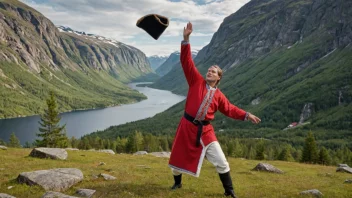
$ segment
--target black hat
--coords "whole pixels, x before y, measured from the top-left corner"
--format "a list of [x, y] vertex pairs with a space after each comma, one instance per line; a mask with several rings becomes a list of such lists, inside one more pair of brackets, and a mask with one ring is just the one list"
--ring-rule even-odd
[[156, 40], [159, 38], [159, 37], [169, 25], [169, 21], [168, 18], [165, 17], [160, 15], [154, 14], [150, 14], [143, 17], [138, 20], [136, 25], [144, 30]]

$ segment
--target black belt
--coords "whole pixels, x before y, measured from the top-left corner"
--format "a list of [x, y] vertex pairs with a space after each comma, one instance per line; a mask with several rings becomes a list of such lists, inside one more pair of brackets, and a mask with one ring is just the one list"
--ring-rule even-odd
[[210, 124], [210, 121], [201, 121], [195, 120], [195, 118], [191, 116], [185, 112], [184, 111], [184, 115], [185, 119], [191, 122], [197, 126], [198, 126], [197, 136], [196, 143], [197, 148], [200, 144], [200, 139], [202, 134], [203, 126], [206, 125]]

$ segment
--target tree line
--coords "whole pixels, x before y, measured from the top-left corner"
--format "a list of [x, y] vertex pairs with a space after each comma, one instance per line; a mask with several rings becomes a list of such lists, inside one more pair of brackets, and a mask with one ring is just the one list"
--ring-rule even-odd
[[[32, 143], [26, 142], [23, 148], [38, 147], [65, 148], [69, 147], [85, 150], [94, 149], [110, 149], [117, 153], [133, 153], [139, 151], [155, 152], [160, 151], [171, 151], [173, 142], [173, 136], [169, 135], [157, 135], [149, 133], [144, 133], [137, 131], [131, 133], [127, 136], [119, 136], [116, 138], [102, 138], [97, 135], [86, 135], [79, 139], [72, 137], [69, 139], [66, 134], [65, 125], [59, 126], [60, 119], [55, 96], [53, 92], [50, 92], [49, 98], [46, 100], [47, 108], [41, 118], [39, 130], [37, 134], [39, 139]], [[345, 145], [335, 149], [327, 148], [322, 145], [318, 146], [313, 133], [309, 132], [305, 138], [303, 146], [299, 145], [293, 145], [287, 142], [262, 138], [238, 138], [232, 137], [227, 134], [218, 134], [218, 140], [226, 156], [240, 158], [260, 160], [278, 160], [327, 165], [336, 165], [340, 163], [345, 163], [352, 166], [352, 151]], [[12, 132], [8, 144], [0, 139], [0, 145], [6, 145], [9, 147], [22, 147], [17, 137]]]

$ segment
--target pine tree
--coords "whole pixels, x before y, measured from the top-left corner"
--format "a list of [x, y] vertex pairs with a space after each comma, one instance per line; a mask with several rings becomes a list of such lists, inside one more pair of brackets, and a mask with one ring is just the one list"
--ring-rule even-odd
[[28, 141], [26, 141], [23, 147], [26, 148], [31, 148], [32, 146], [32, 144]]
[[256, 146], [256, 155], [255, 159], [258, 160], [264, 160], [265, 156], [264, 155], [264, 149], [265, 151], [264, 145], [264, 141], [262, 140], [260, 140], [258, 144]]
[[135, 131], [135, 133], [131, 134], [128, 138], [128, 140], [126, 146], [126, 152], [129, 153], [133, 153], [139, 151], [143, 148], [143, 135], [139, 132]]
[[236, 138], [234, 142], [234, 157], [243, 157], [243, 151], [242, 147], [243, 147], [237, 138]]
[[308, 163], [317, 163], [318, 161], [318, 157], [319, 157], [316, 144], [315, 139], [312, 133], [313, 132], [309, 132], [307, 138], [305, 139], [305, 143], [304, 148], [302, 153], [302, 157], [301, 162]]
[[327, 149], [324, 147], [322, 147], [319, 153], [319, 164], [328, 165], [332, 164], [331, 163], [331, 158], [328, 153]]
[[39, 129], [40, 133], [37, 133], [37, 136], [43, 138], [39, 140], [37, 138], [36, 142], [36, 146], [41, 147], [67, 147], [68, 145], [68, 139], [66, 135], [65, 128], [66, 125], [60, 126], [59, 125], [60, 120], [59, 113], [57, 108], [57, 104], [54, 92], [51, 91], [49, 97], [46, 101], [47, 105], [47, 109], [45, 111], [43, 115], [41, 115], [41, 121], [39, 121], [40, 126]]
[[8, 142], [8, 147], [20, 148], [21, 146], [19, 139], [17, 138], [14, 132], [10, 135], [9, 144]]
[[4, 140], [0, 139], [0, 145], [4, 145], [5, 147], [6, 143]]
[[278, 157], [278, 160], [285, 161], [294, 161], [292, 155], [291, 156], [291, 151], [289, 150], [291, 150], [289, 146], [286, 146], [281, 152]]

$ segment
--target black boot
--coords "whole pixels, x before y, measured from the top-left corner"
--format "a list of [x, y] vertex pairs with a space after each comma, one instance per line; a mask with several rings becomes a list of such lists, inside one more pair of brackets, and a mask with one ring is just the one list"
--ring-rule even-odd
[[225, 190], [225, 191], [224, 195], [227, 196], [231, 196], [233, 198], [237, 198], [235, 194], [234, 189], [232, 184], [232, 180], [230, 174], [230, 172], [226, 172], [228, 173], [219, 174], [221, 181]]
[[177, 176], [174, 175], [174, 182], [175, 182], [173, 186], [170, 188], [173, 190], [183, 187], [182, 186], [181, 182], [182, 178], [182, 174], [181, 174]]

